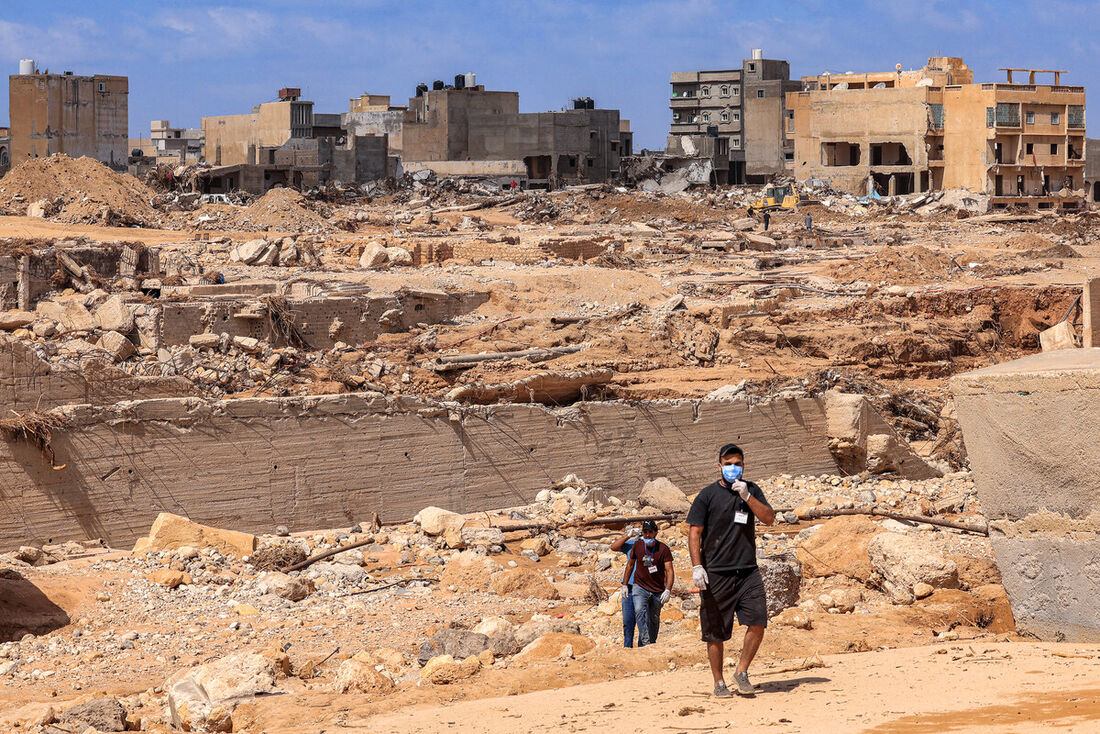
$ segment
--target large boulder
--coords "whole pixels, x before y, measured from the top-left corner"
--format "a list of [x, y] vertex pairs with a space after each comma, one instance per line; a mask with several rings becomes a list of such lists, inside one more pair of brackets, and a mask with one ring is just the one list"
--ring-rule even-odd
[[360, 652], [340, 665], [333, 684], [334, 691], [341, 694], [354, 692], [361, 693], [385, 693], [391, 691], [395, 685], [391, 679], [377, 670], [375, 666], [374, 657], [368, 653]]
[[95, 327], [95, 322], [91, 314], [81, 301], [68, 300], [62, 302], [42, 301], [37, 304], [36, 313], [39, 317], [49, 319], [58, 323], [58, 327], [61, 332], [91, 332]]
[[65, 710], [58, 718], [60, 722], [70, 727], [72, 731], [82, 732], [89, 727], [93, 727], [97, 732], [117, 732], [126, 731], [126, 710], [119, 701], [112, 697], [93, 699]]
[[478, 625], [473, 628], [473, 632], [480, 633], [488, 638], [488, 648], [495, 656], [504, 656], [513, 654], [521, 648], [515, 636], [516, 626], [502, 617], [486, 617]]
[[100, 338], [98, 342], [98, 346], [108, 352], [112, 357], [113, 361], [118, 362], [122, 361], [135, 354], [136, 348], [130, 340], [117, 331], [107, 331]]
[[170, 589], [174, 589], [181, 585], [192, 583], [192, 579], [189, 573], [170, 568], [161, 568], [150, 573], [148, 579], [153, 582], [167, 587]]
[[552, 660], [565, 657], [572, 658], [586, 653], [595, 647], [594, 641], [584, 635], [555, 632], [541, 636], [529, 643], [516, 655], [516, 660]]
[[517, 642], [521, 648], [526, 646], [536, 639], [552, 633], [580, 634], [580, 625], [574, 620], [551, 618], [545, 615], [536, 615], [531, 619], [515, 629], [514, 635]]
[[489, 588], [492, 582], [492, 576], [501, 570], [502, 566], [495, 561], [482, 555], [467, 551], [455, 555], [447, 562], [441, 575], [440, 585], [444, 587], [453, 586], [462, 591], [485, 590]]
[[442, 534], [450, 528], [461, 529], [465, 523], [465, 518], [460, 514], [437, 507], [430, 506], [421, 510], [414, 518], [414, 522], [420, 525], [421, 529], [425, 534], [434, 536]]
[[387, 258], [390, 265], [403, 266], [413, 265], [413, 259], [411, 253], [407, 250], [400, 247], [393, 246], [384, 248]]
[[758, 566], [766, 588], [767, 612], [769, 617], [776, 615], [785, 609], [798, 604], [802, 577], [801, 566], [793, 554], [784, 553], [770, 556], [762, 556], [758, 558]]
[[442, 655], [428, 660], [420, 672], [421, 679], [426, 680], [438, 685], [445, 685], [474, 675], [482, 668], [482, 661], [477, 657], [470, 657], [458, 663], [451, 655]]
[[529, 568], [516, 568], [499, 572], [493, 575], [491, 582], [491, 589], [501, 596], [521, 598], [537, 598], [555, 600], [560, 598], [560, 594], [553, 584], [549, 581], [539, 572]]
[[199, 524], [177, 515], [161, 512], [155, 520], [147, 537], [138, 539], [134, 548], [134, 553], [144, 553], [168, 550], [175, 550], [185, 546], [200, 548], [205, 547], [213, 547], [223, 554], [240, 557], [251, 554], [257, 545], [255, 536], [247, 533], [211, 527]]
[[652, 506], [665, 513], [687, 512], [691, 504], [686, 495], [666, 477], [658, 477], [646, 483], [643, 487], [639, 496], [639, 501], [642, 506]]
[[881, 527], [865, 516], [854, 515], [833, 518], [824, 523], [806, 540], [798, 546], [797, 558], [802, 567], [802, 574], [808, 578], [842, 575], [865, 583], [870, 577], [872, 569], [867, 549], [872, 538], [883, 531]]
[[287, 574], [279, 572], [269, 572], [259, 579], [258, 586], [265, 593], [275, 594], [285, 599], [296, 602], [308, 597], [315, 589], [313, 582], [307, 577], [293, 577]]
[[387, 248], [376, 242], [370, 242], [364, 248], [359, 260], [360, 267], [374, 269], [383, 268], [387, 266], [389, 259]]
[[257, 238], [238, 245], [230, 251], [229, 262], [239, 262], [243, 264], [250, 264], [260, 258], [266, 250], [268, 245], [267, 241], [261, 238]]
[[276, 668], [270, 660], [256, 653], [237, 653], [215, 661], [195, 667], [176, 675], [165, 684], [168, 703], [168, 716], [172, 726], [187, 731], [223, 732], [232, 730], [232, 712], [238, 703], [258, 694], [271, 692], [275, 687]]
[[34, 312], [19, 310], [8, 310], [6, 311], [0, 311], [0, 330], [11, 330], [28, 327], [36, 320], [37, 316]]
[[133, 309], [117, 294], [108, 298], [96, 310], [94, 316], [95, 324], [101, 329], [107, 331], [115, 331], [121, 334], [128, 334], [134, 330], [135, 324]]
[[467, 630], [450, 628], [444, 628], [422, 643], [418, 652], [418, 663], [423, 666], [432, 658], [442, 655], [449, 655], [458, 660], [464, 660], [469, 657], [478, 655], [490, 647], [488, 635]]
[[873, 569], [882, 579], [884, 589], [895, 603], [911, 604], [915, 598], [913, 591], [915, 585], [922, 582], [935, 588], [954, 589], [959, 587], [957, 564], [942, 555], [932, 542], [922, 537], [891, 533], [882, 533], [873, 538], [867, 547]]

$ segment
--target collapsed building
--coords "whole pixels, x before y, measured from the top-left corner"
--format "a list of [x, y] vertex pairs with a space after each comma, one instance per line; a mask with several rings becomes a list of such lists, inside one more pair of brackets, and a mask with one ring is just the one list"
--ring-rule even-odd
[[128, 154], [128, 78], [124, 76], [101, 75], [81, 76], [69, 71], [59, 74], [39, 71], [33, 59], [20, 60], [18, 74], [9, 75], [10, 159], [16, 164], [28, 158], [46, 157], [56, 153], [64, 153], [72, 157], [89, 156], [117, 170], [125, 170]]
[[0, 176], [7, 172], [11, 165], [11, 141], [10, 128], [6, 127], [0, 127]]
[[[1063, 71], [1006, 68], [1006, 83], [973, 83], [973, 72], [958, 57], [933, 57], [922, 69], [890, 72], [830, 74], [802, 77], [802, 91], [788, 93], [790, 132], [795, 141], [792, 173], [798, 180], [821, 179], [840, 189], [858, 195], [893, 195], [947, 189], [964, 189], [989, 196], [991, 208], [1078, 208], [1082, 192], [1085, 155], [1085, 88], [1060, 84]], [[1053, 84], [1035, 84], [1038, 73], [1053, 74]], [[1026, 84], [1014, 80], [1014, 71], [1028, 74]]]

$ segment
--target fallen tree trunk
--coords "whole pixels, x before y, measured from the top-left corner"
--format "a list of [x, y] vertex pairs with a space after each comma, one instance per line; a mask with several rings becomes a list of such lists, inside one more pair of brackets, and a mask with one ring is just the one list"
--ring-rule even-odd
[[526, 530], [561, 529], [573, 527], [625, 524], [650, 520], [655, 521], [678, 520], [682, 513], [670, 513], [670, 514], [626, 516], [595, 518], [590, 520], [566, 522], [567, 523], [541, 522], [517, 523], [505, 525], [492, 525], [491, 527], [497, 528], [504, 532], [521, 531]]
[[474, 365], [482, 362], [514, 359], [533, 358], [547, 359], [562, 355], [575, 353], [583, 349], [585, 345], [573, 345], [564, 347], [548, 348], [535, 348], [513, 352], [498, 352], [469, 355], [451, 355], [439, 357], [437, 363], [429, 365], [429, 368], [438, 371], [452, 370]]
[[874, 508], [853, 508], [851, 509], [814, 510], [799, 519], [818, 519], [838, 516], [855, 515], [866, 515], [890, 518], [895, 520], [929, 524], [936, 526], [952, 528], [988, 536], [988, 527], [953, 521], [917, 515], [911, 515], [891, 512]]

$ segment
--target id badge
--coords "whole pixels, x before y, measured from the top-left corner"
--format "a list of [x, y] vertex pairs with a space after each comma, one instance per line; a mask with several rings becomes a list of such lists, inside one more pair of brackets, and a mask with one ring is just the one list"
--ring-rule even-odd
[[737, 524], [748, 524], [748, 513], [743, 511], [735, 511], [734, 522]]

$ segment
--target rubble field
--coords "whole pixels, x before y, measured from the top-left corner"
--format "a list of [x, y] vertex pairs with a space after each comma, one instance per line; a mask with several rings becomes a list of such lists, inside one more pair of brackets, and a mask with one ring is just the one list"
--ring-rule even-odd
[[[61, 473], [72, 415], [110, 407], [114, 424], [134, 420], [133, 436], [159, 427], [169, 403], [191, 411], [249, 412], [265, 400], [305, 412], [311, 397], [353, 394], [458, 422], [520, 402], [544, 406], [565, 423], [587, 404], [663, 400], [728, 401], [754, 408], [777, 402], [851, 395], [882, 421], [888, 449], [831, 432], [821, 451], [837, 465], [829, 474], [754, 476], [749, 444], [746, 471], [781, 513], [777, 526], [757, 528], [773, 617], [756, 668], [781, 672], [767, 685], [797, 695], [798, 680], [848, 669], [848, 653], [889, 669], [891, 659], [950, 676], [1012, 666], [1015, 659], [1075, 668], [1074, 691], [1100, 687], [1093, 649], [1021, 643], [991, 551], [947, 381], [954, 375], [1037, 352], [1041, 332], [1073, 316], [1084, 279], [1100, 271], [1095, 211], [986, 214], [964, 208], [973, 200], [948, 192], [866, 201], [819, 188], [810, 206], [772, 214], [769, 231], [745, 210], [760, 192], [749, 187], [664, 194], [606, 185], [509, 193], [470, 181], [426, 177], [210, 202], [188, 190], [189, 174], [138, 181], [89, 160], [57, 156], [22, 163], [0, 180], [0, 335], [5, 352], [0, 388], [8, 401], [0, 427], [12, 458]], [[77, 535], [0, 548], [0, 729], [26, 732], [429, 730], [436, 715], [459, 701], [475, 722], [495, 697], [521, 695], [554, 711], [553, 689], [642, 678], [682, 692], [675, 728], [714, 728], [718, 707], [706, 697], [684, 698], [683, 686], [706, 678], [682, 512], [700, 487], [658, 481], [612, 492], [578, 471], [506, 506], [461, 514], [426, 506], [414, 519], [351, 506], [344, 527], [279, 526], [244, 533], [231, 515], [203, 526], [162, 486], [163, 515], [132, 530], [139, 543], [110, 547], [93, 521]], [[656, 646], [624, 651], [618, 589], [624, 561], [610, 541], [646, 516], [661, 516], [661, 537], [673, 550], [678, 579]], [[754, 709], [758, 724], [793, 732], [799, 717]], [[560, 723], [584, 731], [604, 720], [568, 710]], [[184, 424], [175, 419], [155, 440], [162, 451]], [[1017, 700], [1006, 694], [968, 699], [982, 708]], [[126, 481], [125, 468], [117, 467], [87, 481]], [[853, 715], [853, 731], [892, 723]], [[417, 721], [386, 718], [411, 706]], [[921, 713], [898, 704], [897, 723]], [[441, 494], [438, 505], [454, 509], [461, 498]], [[654, 452], [677, 452], [671, 435]], [[522, 462], [492, 470], [523, 473]]]

